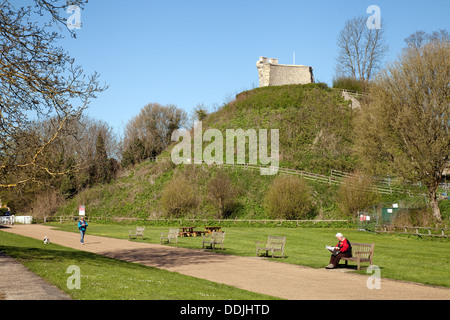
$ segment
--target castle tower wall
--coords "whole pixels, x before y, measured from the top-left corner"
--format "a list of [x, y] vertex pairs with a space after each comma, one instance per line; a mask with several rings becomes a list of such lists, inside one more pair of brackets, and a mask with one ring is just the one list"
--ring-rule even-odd
[[264, 57], [260, 57], [260, 58], [256, 65], [258, 70], [260, 85], [260, 87], [269, 86], [275, 86], [293, 84], [301, 84], [314, 83], [313, 68], [308, 66], [300, 65], [288, 65], [278, 64], [278, 59], [268, 58]]

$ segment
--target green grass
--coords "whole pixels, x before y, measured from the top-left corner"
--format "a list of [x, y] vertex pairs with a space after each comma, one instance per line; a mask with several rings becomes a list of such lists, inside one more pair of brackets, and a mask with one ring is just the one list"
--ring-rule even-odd
[[[274, 299], [273, 297], [267, 296], [204, 280], [176, 273], [110, 258], [53, 244], [44, 245], [42, 241], [9, 233], [1, 232], [0, 243], [0, 250], [17, 259], [30, 270], [67, 293], [74, 299], [81, 300], [132, 300], [136, 299], [145, 300], [221, 300], [230, 299], [245, 300]], [[81, 276], [81, 289], [67, 289], [67, 279], [72, 275], [66, 272], [70, 265], [80, 266]], [[95, 231], [96, 227], [94, 225], [89, 231]]]
[[[255, 256], [255, 241], [266, 240], [268, 235], [281, 236], [287, 236], [285, 259], [275, 259], [279, 261], [316, 268], [322, 268], [328, 264], [330, 256], [324, 245], [336, 245], [335, 233], [341, 232], [352, 242], [375, 243], [374, 259], [373, 263], [381, 268], [381, 277], [414, 282], [438, 286], [450, 287], [450, 242], [445, 239], [438, 239], [420, 238], [416, 236], [410, 236], [366, 233], [352, 230], [307, 228], [267, 228], [223, 227], [226, 234], [224, 245], [225, 249], [220, 253], [244, 256]], [[91, 223], [87, 234], [91, 234], [128, 239], [128, 230], [133, 230], [134, 226], [96, 224]], [[160, 227], [146, 226], [144, 242], [159, 243], [160, 232], [167, 232], [170, 227]], [[202, 237], [192, 237], [190, 238], [179, 238], [178, 244], [170, 244], [175, 246], [198, 249], [202, 247]], [[76, 228], [72, 225], [56, 225], [63, 230], [77, 232]], [[359, 273], [366, 273], [362, 269]], [[196, 229], [201, 230], [200, 226]]]

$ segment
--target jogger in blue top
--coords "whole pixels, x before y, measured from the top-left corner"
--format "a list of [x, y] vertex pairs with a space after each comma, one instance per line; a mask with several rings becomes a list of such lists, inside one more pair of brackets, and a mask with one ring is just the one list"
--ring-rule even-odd
[[78, 227], [80, 231], [81, 236], [81, 240], [80, 241], [83, 246], [84, 244], [84, 237], [86, 229], [88, 226], [87, 222], [85, 221], [84, 217], [80, 217], [80, 219], [78, 223]]

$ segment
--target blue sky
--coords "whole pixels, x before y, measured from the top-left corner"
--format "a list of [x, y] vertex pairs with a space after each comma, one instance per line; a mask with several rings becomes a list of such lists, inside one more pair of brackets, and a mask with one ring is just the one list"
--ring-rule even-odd
[[108, 1], [90, 1], [81, 13], [82, 29], [76, 30], [77, 40], [67, 37], [60, 43], [87, 73], [97, 72], [101, 74], [101, 81], [111, 87], [93, 100], [87, 113], [94, 118], [103, 120], [115, 128], [117, 133], [121, 134], [124, 126], [146, 103], [174, 104], [189, 113], [199, 103], [221, 106], [228, 97], [259, 84], [256, 63], [260, 56], [278, 58], [280, 64], [292, 64], [294, 51], [297, 64], [313, 66], [315, 80], [331, 84], [335, 71], [335, 58], [337, 54], [336, 38], [347, 20], [359, 15], [371, 16], [365, 12], [370, 5], [379, 5], [385, 27], [385, 34], [389, 49], [386, 61], [393, 61], [400, 53], [406, 37], [418, 30], [430, 32], [440, 29], [450, 30], [450, 0], [327, 0], [317, 1], [295, 0], [264, 1], [242, 0], [238, 1], [202, 0], [183, 1], [179, 0], [154, 1], [150, 0]]

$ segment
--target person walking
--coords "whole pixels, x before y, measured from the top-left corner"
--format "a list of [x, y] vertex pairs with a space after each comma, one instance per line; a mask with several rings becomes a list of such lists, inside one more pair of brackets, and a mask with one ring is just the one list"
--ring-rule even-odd
[[78, 227], [80, 231], [81, 236], [81, 240], [80, 241], [83, 246], [84, 244], [84, 239], [86, 228], [88, 227], [88, 223], [86, 222], [84, 217], [80, 217], [80, 219], [78, 223]]
[[329, 265], [325, 268], [329, 269], [333, 269], [337, 267], [341, 258], [344, 257], [352, 257], [352, 250], [350, 242], [341, 234], [343, 233], [338, 233], [337, 232], [336, 237], [339, 241], [335, 248], [338, 250], [337, 254], [332, 254], [331, 256]]

